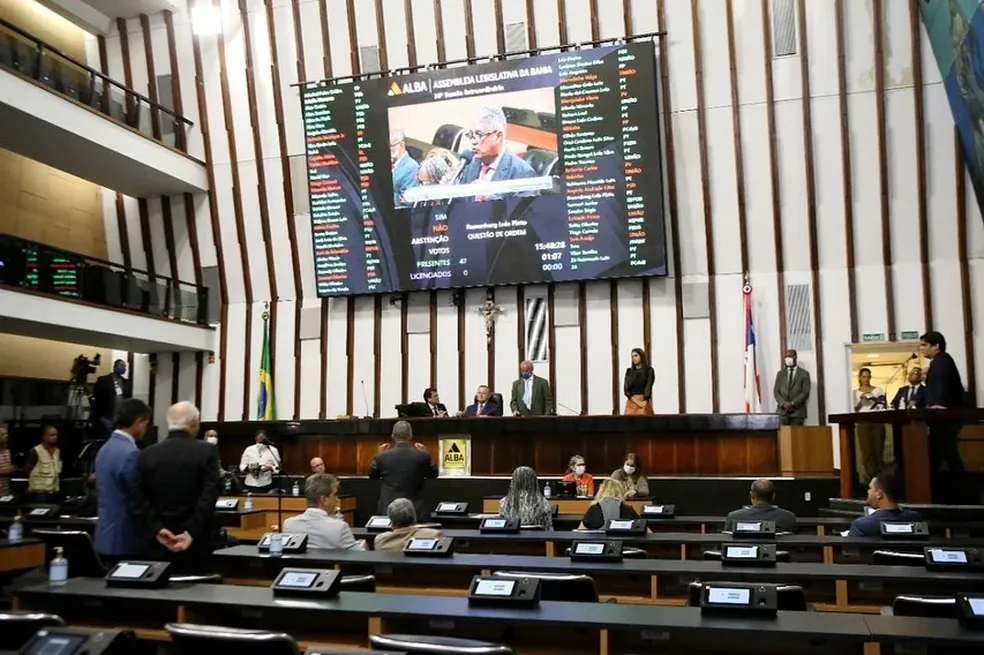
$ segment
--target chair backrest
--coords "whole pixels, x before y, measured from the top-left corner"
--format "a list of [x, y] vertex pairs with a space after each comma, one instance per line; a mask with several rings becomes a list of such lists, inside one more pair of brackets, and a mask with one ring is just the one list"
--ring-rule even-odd
[[439, 127], [435, 133], [432, 142], [434, 146], [444, 148], [458, 154], [461, 145], [462, 137], [464, 130], [461, 126], [450, 124], [444, 124]]
[[957, 604], [955, 597], [908, 596], [903, 595], [895, 598], [892, 607], [894, 616], [941, 618], [958, 618]]
[[[808, 611], [810, 608], [806, 600], [806, 596], [802, 587], [795, 585], [780, 585], [777, 589], [777, 601], [778, 609], [782, 611]], [[691, 607], [699, 607], [700, 605], [703, 588], [703, 583], [699, 582], [692, 582], [688, 585], [687, 604]]]
[[534, 578], [540, 581], [541, 600], [594, 603], [598, 602], [598, 594], [593, 578], [587, 575], [547, 573], [543, 572], [519, 572], [495, 571], [493, 576], [513, 579]]
[[169, 582], [173, 583], [196, 584], [223, 584], [223, 578], [220, 574], [212, 573], [213, 574], [189, 575], [178, 575], [169, 577]]
[[243, 655], [300, 655], [299, 649], [293, 638], [285, 633], [218, 626], [181, 623], [169, 623], [164, 626], [172, 641], [170, 652], [182, 655], [208, 655], [223, 650]]
[[371, 634], [370, 639], [370, 645], [373, 651], [401, 651], [409, 655], [513, 655], [512, 649], [500, 644], [469, 639], [436, 636], [403, 634]]
[[648, 553], [644, 550], [640, 548], [628, 547], [623, 547], [622, 551], [622, 555], [623, 559], [648, 559]]
[[504, 404], [503, 395], [500, 393], [492, 393], [489, 399], [498, 404], [499, 407], [504, 410]]
[[925, 556], [921, 553], [917, 553], [882, 550], [875, 550], [872, 554], [872, 565], [902, 566], [920, 566], [924, 564], [925, 560]]
[[376, 592], [376, 579], [374, 575], [353, 575], [340, 577], [340, 590], [345, 591], [372, 592]]
[[91, 536], [86, 531], [67, 530], [33, 529], [32, 535], [45, 541], [49, 561], [53, 556], [53, 552], [56, 547], [63, 547], [64, 557], [69, 561], [69, 577], [103, 577], [109, 571], [96, 552]]
[[1, 611], [0, 616], [0, 650], [9, 651], [17, 651], [39, 630], [46, 627], [65, 626], [64, 621], [56, 615], [38, 612], [20, 611]]
[[557, 153], [541, 149], [531, 148], [527, 150], [525, 159], [526, 163], [530, 165], [538, 176], [552, 175], [558, 159]]

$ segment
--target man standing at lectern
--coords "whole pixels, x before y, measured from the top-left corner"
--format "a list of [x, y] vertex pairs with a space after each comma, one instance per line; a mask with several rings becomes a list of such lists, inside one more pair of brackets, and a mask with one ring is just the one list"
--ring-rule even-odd
[[520, 363], [520, 378], [513, 382], [510, 405], [513, 416], [536, 416], [551, 415], [555, 413], [554, 401], [548, 381], [543, 378], [533, 375], [533, 362], [526, 360]]
[[418, 516], [428, 516], [420, 498], [426, 478], [437, 478], [438, 469], [424, 445], [412, 441], [413, 434], [411, 426], [407, 421], [397, 421], [392, 430], [393, 447], [386, 443], [382, 444], [368, 471], [368, 478], [382, 480], [382, 485], [376, 513], [384, 516], [390, 503], [397, 498], [407, 498], [413, 502]]
[[[960, 421], [928, 421], [930, 471], [933, 502], [962, 502], [959, 498], [964, 469], [958, 446], [958, 437], [961, 427]], [[946, 351], [946, 339], [940, 332], [930, 331], [920, 337], [920, 349], [922, 356], [930, 361], [925, 383], [925, 405], [930, 409], [957, 409], [962, 407], [965, 393], [960, 374], [952, 357]]]
[[797, 366], [797, 352], [791, 348], [784, 353], [784, 366], [777, 374], [774, 385], [774, 394], [781, 425], [803, 426], [807, 417], [807, 404], [811, 388], [810, 374]]

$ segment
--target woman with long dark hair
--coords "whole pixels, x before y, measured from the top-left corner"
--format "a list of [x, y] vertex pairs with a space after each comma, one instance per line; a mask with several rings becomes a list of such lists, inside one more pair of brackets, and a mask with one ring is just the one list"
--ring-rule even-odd
[[624, 382], [624, 394], [627, 398], [623, 414], [632, 415], [650, 415], [654, 413], [651, 400], [653, 387], [655, 380], [655, 374], [653, 369], [648, 363], [645, 352], [640, 348], [634, 348], [631, 353], [631, 366], [626, 370]]
[[518, 519], [521, 526], [541, 526], [547, 530], [552, 530], [552, 507], [544, 496], [539, 484], [535, 471], [527, 466], [520, 466], [514, 470], [507, 495], [499, 501], [499, 516]]

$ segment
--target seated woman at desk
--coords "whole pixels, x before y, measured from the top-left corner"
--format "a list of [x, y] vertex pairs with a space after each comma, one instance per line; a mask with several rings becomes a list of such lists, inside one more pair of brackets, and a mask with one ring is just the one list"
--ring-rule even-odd
[[578, 497], [589, 497], [594, 496], [595, 488], [593, 477], [591, 474], [586, 472], [586, 462], [583, 456], [576, 454], [569, 461], [569, 470], [561, 480], [566, 483], [576, 483], [576, 493]]
[[391, 522], [391, 530], [376, 536], [373, 547], [375, 551], [392, 550], [402, 551], [412, 538], [425, 539], [439, 539], [443, 536], [440, 530], [417, 525], [417, 518], [414, 503], [407, 498], [398, 498], [390, 503], [387, 508], [387, 515]]
[[647, 479], [642, 473], [642, 468], [641, 461], [637, 454], [633, 453], [628, 453], [625, 458], [623, 467], [613, 472], [609, 478], [624, 483], [626, 490], [626, 497], [630, 498], [637, 497], [650, 497], [650, 492]]
[[628, 519], [634, 520], [640, 518], [635, 510], [624, 502], [625, 494], [625, 487], [622, 483], [612, 479], [607, 479], [602, 483], [594, 500], [586, 511], [578, 528], [580, 530], [598, 530], [603, 529], [609, 520]]
[[520, 466], [514, 470], [507, 495], [499, 501], [499, 515], [508, 518], [514, 518], [519, 520], [521, 526], [540, 527], [546, 530], [552, 530], [552, 507], [543, 495], [536, 474], [532, 468], [525, 466]]

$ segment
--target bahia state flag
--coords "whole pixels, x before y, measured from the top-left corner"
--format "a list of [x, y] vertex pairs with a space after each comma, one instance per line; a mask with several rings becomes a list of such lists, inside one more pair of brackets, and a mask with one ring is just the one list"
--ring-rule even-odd
[[744, 379], [745, 413], [756, 413], [760, 411], [761, 401], [761, 388], [759, 375], [757, 370], [756, 355], [756, 341], [752, 313], [752, 301], [751, 296], [752, 288], [746, 276], [746, 281], [742, 291], [744, 296], [745, 330]]

